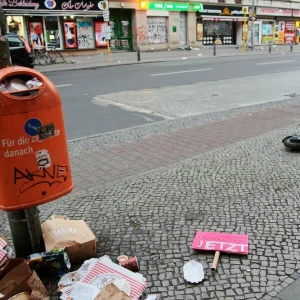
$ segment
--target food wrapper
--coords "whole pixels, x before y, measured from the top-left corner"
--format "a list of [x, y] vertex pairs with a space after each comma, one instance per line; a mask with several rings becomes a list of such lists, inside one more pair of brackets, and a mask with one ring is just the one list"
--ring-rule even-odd
[[61, 276], [66, 273], [65, 272], [66, 270], [71, 268], [71, 266], [67, 253], [62, 249], [58, 250], [54, 250], [46, 252], [37, 253], [30, 255], [27, 259], [27, 263], [29, 263], [30, 267], [35, 267], [37, 264], [40, 265], [48, 267], [53, 270], [56, 271], [59, 276]]

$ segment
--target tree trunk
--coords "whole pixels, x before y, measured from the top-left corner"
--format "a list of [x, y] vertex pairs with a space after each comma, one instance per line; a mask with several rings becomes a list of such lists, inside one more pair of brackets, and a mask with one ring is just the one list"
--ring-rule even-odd
[[10, 65], [10, 55], [8, 43], [7, 41], [1, 41], [0, 39], [0, 69], [4, 68]]
[[3, 3], [2, 0], [0, 0], [0, 69], [4, 68], [10, 65], [11, 64], [11, 60], [10, 56], [9, 47], [6, 35], [6, 24], [3, 10], [2, 3]]

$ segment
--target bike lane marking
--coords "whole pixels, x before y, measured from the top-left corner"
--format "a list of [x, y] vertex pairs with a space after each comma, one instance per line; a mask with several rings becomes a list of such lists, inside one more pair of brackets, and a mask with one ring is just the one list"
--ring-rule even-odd
[[192, 70], [182, 71], [172, 72], [164, 73], [152, 74], [149, 76], [158, 76], [171, 75], [176, 74], [187, 73], [194, 72], [209, 71], [214, 70], [211, 68], [206, 68], [208, 69], [202, 69]]
[[56, 85], [57, 88], [62, 87], [72, 86], [74, 84], [64, 84], [60, 85]]
[[273, 64], [286, 63], [295, 62], [295, 60], [291, 60], [287, 61], [279, 61], [273, 62], [263, 63], [259, 63], [255, 65], [268, 65]]

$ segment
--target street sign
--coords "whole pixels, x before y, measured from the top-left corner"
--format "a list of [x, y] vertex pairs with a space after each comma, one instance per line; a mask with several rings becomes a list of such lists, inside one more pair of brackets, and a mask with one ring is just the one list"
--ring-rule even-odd
[[107, 11], [108, 9], [108, 1], [101, 1], [98, 3], [98, 7], [100, 10]]
[[242, 7], [242, 10], [243, 14], [248, 14], [248, 7]]
[[111, 35], [110, 26], [105, 26], [105, 38], [106, 40], [110, 40], [111, 39]]
[[108, 21], [109, 21], [109, 15], [110, 15], [109, 11], [103, 11], [103, 18], [105, 22]]

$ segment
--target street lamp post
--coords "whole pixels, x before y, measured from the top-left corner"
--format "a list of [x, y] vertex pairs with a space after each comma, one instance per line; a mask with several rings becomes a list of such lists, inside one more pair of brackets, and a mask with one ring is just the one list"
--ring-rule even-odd
[[254, 50], [254, 0], [252, 0], [252, 7], [251, 12], [252, 18], [251, 37], [251, 50]]

